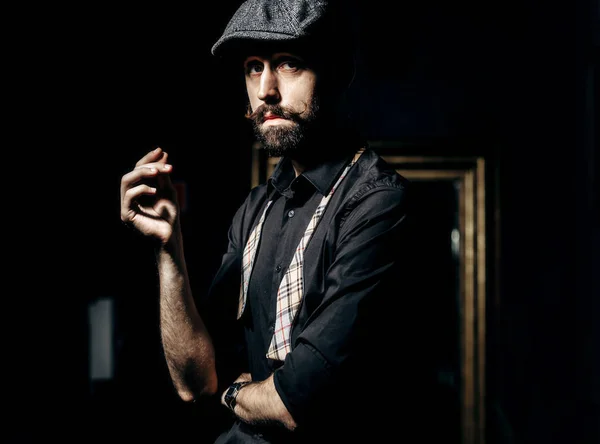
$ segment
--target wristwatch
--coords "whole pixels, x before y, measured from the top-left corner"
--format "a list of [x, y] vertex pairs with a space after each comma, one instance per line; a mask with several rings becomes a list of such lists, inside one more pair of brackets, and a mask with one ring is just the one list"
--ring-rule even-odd
[[239, 382], [235, 382], [229, 386], [225, 394], [224, 399], [225, 403], [232, 412], [236, 404], [236, 398], [241, 388], [245, 385], [249, 384], [251, 381], [243, 381]]

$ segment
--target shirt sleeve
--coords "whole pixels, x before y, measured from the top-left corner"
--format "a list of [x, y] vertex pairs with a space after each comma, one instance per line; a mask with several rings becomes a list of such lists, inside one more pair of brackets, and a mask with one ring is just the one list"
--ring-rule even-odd
[[[405, 260], [404, 239], [409, 234], [406, 222], [408, 210], [408, 189], [404, 186], [391, 186], [379, 183], [351, 200], [332, 250], [336, 252], [325, 275], [323, 299], [302, 328], [292, 350], [274, 376], [275, 386], [284, 403], [297, 423], [314, 422], [324, 412], [340, 412], [345, 407], [339, 394], [348, 391], [348, 382], [353, 391], [370, 383], [364, 369], [372, 366], [388, 351], [395, 299], [389, 285], [398, 286], [399, 273]], [[360, 397], [355, 396], [354, 402], [359, 402]]]

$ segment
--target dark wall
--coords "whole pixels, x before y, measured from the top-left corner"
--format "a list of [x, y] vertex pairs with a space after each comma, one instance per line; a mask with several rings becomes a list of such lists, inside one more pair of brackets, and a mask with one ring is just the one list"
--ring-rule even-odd
[[[11, 173], [6, 194], [15, 198], [6, 207], [9, 224], [7, 248], [11, 265], [8, 275], [17, 287], [7, 298], [6, 404], [15, 418], [5, 433], [19, 443], [42, 436], [89, 441], [121, 436], [152, 437], [171, 434], [182, 438], [211, 425], [181, 408], [170, 386], [158, 344], [155, 274], [150, 248], [119, 222], [118, 191], [120, 177], [146, 152], [158, 144], [170, 152], [175, 178], [185, 184], [188, 200], [184, 219], [189, 263], [194, 285], [202, 292], [219, 262], [229, 220], [249, 188], [251, 134], [243, 118], [243, 90], [238, 77], [223, 70], [208, 52], [237, 2], [218, 2], [208, 13], [191, 7], [111, 7], [56, 10], [14, 11], [15, 23], [22, 23], [11, 44], [11, 117], [7, 123], [7, 153], [19, 156], [6, 167]], [[574, 23], [566, 3], [506, 2], [494, 5], [433, 1], [404, 5], [374, 0], [360, 3], [361, 49], [352, 98], [359, 104], [356, 114], [371, 140], [463, 140], [495, 162], [500, 205], [499, 246], [500, 260], [498, 305], [492, 305], [489, 339], [490, 443], [588, 443], [598, 436], [600, 397], [598, 383], [598, 257], [599, 238], [595, 117], [597, 103], [598, 43], [592, 5], [578, 2]], [[87, 303], [106, 295], [116, 301], [117, 364], [114, 383], [91, 392], [88, 377]]]

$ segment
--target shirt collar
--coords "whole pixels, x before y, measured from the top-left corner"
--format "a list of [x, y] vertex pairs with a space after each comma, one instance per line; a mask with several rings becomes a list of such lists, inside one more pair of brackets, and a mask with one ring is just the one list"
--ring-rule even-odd
[[[350, 161], [354, 153], [352, 152], [329, 159], [305, 170], [301, 175], [314, 186], [314, 187], [320, 194], [325, 195], [330, 191], [343, 169]], [[267, 183], [269, 197], [276, 191], [285, 196], [291, 193], [291, 186], [296, 179], [291, 159], [282, 157], [276, 166], [272, 174]]]

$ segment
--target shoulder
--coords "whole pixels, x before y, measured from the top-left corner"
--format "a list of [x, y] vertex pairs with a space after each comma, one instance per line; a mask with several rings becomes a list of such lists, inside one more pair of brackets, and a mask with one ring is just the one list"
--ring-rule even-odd
[[357, 162], [357, 166], [360, 173], [366, 182], [374, 182], [384, 186], [404, 188], [408, 188], [410, 184], [409, 180], [403, 176], [378, 153], [371, 148], [367, 148]]
[[371, 149], [367, 148], [358, 160], [355, 166], [356, 168], [352, 178], [353, 185], [347, 201], [349, 204], [356, 203], [373, 195], [377, 195], [376, 201], [387, 200], [397, 204], [405, 203], [410, 193], [411, 182], [407, 178], [403, 176], [379, 154]]
[[339, 227], [345, 227], [349, 229], [357, 224], [363, 226], [369, 221], [373, 222], [386, 220], [390, 223], [401, 221], [411, 212], [411, 182], [399, 173], [375, 151], [367, 148], [348, 173], [347, 177], [339, 192], [342, 196], [338, 198], [338, 208], [336, 218]]

